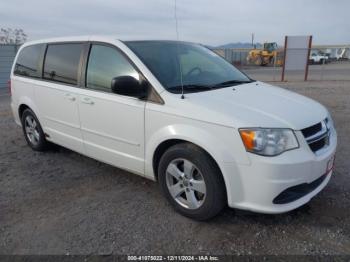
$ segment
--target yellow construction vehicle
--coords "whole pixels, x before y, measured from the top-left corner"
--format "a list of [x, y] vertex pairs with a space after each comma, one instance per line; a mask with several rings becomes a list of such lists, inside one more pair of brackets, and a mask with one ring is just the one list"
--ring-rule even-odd
[[[249, 51], [247, 58], [248, 63], [252, 65], [264, 66], [271, 65], [276, 64], [274, 65], [281, 66], [283, 63], [282, 54], [283, 54], [282, 50], [278, 50], [278, 46], [276, 42], [273, 42], [269, 43], [264, 43], [263, 48], [264, 49], [259, 49], [255, 48]], [[276, 62], [274, 61], [276, 58]]]

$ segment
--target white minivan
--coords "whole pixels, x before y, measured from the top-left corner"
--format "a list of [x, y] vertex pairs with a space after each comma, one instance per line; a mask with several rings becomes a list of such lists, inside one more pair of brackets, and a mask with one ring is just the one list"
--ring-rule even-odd
[[33, 150], [43, 151], [52, 142], [98, 160], [159, 182], [161, 188], [169, 202], [183, 215], [200, 220], [208, 219], [219, 213], [225, 206], [265, 213], [280, 213], [292, 210], [306, 203], [326, 186], [331, 177], [337, 142], [337, 137], [330, 114], [321, 104], [298, 94], [251, 79], [222, 58], [202, 45], [177, 41], [120, 41], [113, 37], [88, 36], [53, 39], [29, 42], [21, 46], [15, 59], [11, 74], [12, 111], [16, 122], [22, 126], [26, 141]]

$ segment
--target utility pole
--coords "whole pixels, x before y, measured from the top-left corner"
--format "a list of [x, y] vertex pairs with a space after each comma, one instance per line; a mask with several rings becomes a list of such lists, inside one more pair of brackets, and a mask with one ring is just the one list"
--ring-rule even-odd
[[254, 38], [255, 34], [253, 33], [252, 32], [251, 39], [252, 43], [252, 47], [254, 47]]

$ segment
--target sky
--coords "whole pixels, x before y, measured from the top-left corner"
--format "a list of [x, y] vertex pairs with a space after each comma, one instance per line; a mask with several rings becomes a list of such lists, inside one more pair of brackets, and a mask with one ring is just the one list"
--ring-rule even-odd
[[[254, 32], [256, 42], [276, 42], [283, 45], [284, 35], [313, 35], [313, 44], [350, 44], [350, 0], [211, 0], [177, 0], [178, 31], [180, 40], [196, 42], [214, 46], [234, 42], [251, 42], [251, 36]], [[1, 0], [0, 7], [0, 27], [21, 28], [28, 34], [30, 40], [59, 36], [111, 34], [122, 40], [139, 39], [176, 39], [176, 35], [174, 15], [174, 0], [75, 0], [62, 0], [58, 1], [42, 0]]]

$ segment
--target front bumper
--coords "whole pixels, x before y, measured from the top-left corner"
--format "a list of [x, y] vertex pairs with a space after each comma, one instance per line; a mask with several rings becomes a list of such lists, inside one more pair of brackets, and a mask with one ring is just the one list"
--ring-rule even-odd
[[[332, 170], [329, 170], [329, 164], [334, 157], [337, 143], [337, 136], [335, 130], [333, 129], [330, 136], [330, 144], [319, 155], [312, 152], [300, 132], [296, 134], [300, 143], [300, 148], [286, 152], [276, 157], [265, 157], [249, 153], [250, 165], [243, 165], [225, 164], [225, 172], [231, 172], [230, 181], [226, 181], [228, 185], [228, 203], [230, 207], [249, 210], [264, 213], [281, 213], [289, 211], [299, 207], [308, 202], [326, 186], [332, 175]], [[286, 194], [293, 190], [299, 192], [301, 189], [301, 194], [293, 199], [290, 195]], [[282, 193], [282, 201], [276, 201], [277, 197], [281, 198]]]

